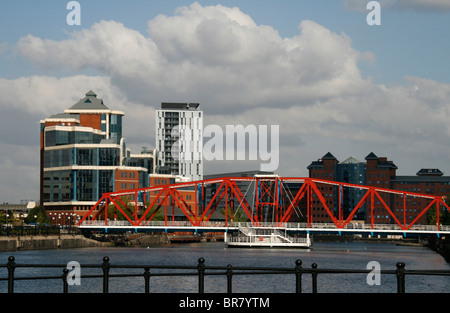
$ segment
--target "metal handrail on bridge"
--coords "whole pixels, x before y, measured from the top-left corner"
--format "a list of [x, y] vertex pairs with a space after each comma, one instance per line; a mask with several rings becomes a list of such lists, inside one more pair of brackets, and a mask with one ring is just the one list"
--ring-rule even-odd
[[[301, 260], [297, 260], [292, 268], [270, 267], [234, 267], [230, 264], [226, 266], [206, 266], [204, 258], [199, 258], [196, 266], [154, 265], [119, 265], [111, 264], [109, 257], [103, 257], [103, 264], [92, 264], [80, 266], [84, 268], [95, 268], [101, 270], [101, 274], [84, 276], [80, 278], [102, 278], [103, 288], [103, 293], [109, 293], [109, 288], [110, 278], [117, 277], [140, 277], [144, 279], [144, 289], [145, 293], [150, 293], [150, 281], [151, 277], [178, 276], [198, 276], [198, 293], [205, 293], [205, 275], [226, 276], [227, 293], [232, 293], [233, 287], [232, 280], [234, 276], [241, 275], [295, 275], [295, 284], [291, 289], [297, 293], [302, 293], [302, 278], [304, 274], [309, 274], [312, 278], [312, 293], [318, 293], [318, 275], [333, 274], [368, 274], [373, 272], [372, 270], [346, 269], [320, 269], [316, 263], [312, 264], [311, 268], [303, 268]], [[0, 281], [7, 281], [7, 293], [15, 293], [14, 282], [21, 280], [40, 280], [57, 279], [62, 280], [62, 293], [69, 293], [69, 270], [66, 265], [56, 264], [16, 264], [14, 256], [9, 256], [7, 264], [0, 265], [0, 268], [6, 267], [8, 272], [8, 277], [0, 277]], [[380, 270], [379, 274], [395, 275], [397, 279], [397, 293], [406, 293], [406, 276], [413, 275], [419, 275], [450, 276], [450, 270], [406, 270], [405, 263], [397, 262], [395, 270]], [[62, 276], [26, 276], [17, 277], [15, 271], [20, 268], [62, 268]], [[142, 273], [125, 273], [115, 274], [111, 273], [111, 269], [141, 269]], [[156, 269], [171, 270], [189, 270], [182, 272], [151, 272]]]
[[446, 225], [440, 225], [439, 229], [436, 225], [413, 225], [407, 230], [402, 229], [398, 224], [376, 224], [372, 225], [363, 223], [351, 223], [342, 228], [338, 228], [334, 223], [300, 223], [293, 222], [281, 223], [268, 222], [260, 223], [256, 226], [248, 222], [228, 222], [226, 225], [225, 222], [206, 221], [194, 226], [188, 221], [147, 221], [142, 223], [138, 226], [133, 225], [127, 221], [120, 221], [108, 220], [105, 226], [105, 221], [99, 220], [85, 221], [78, 226], [81, 228], [106, 228], [110, 229], [119, 228], [128, 228], [131, 230], [137, 229], [154, 228], [164, 229], [172, 227], [189, 230], [205, 228], [221, 231], [228, 229], [237, 229], [240, 227], [259, 228], [275, 228], [293, 231], [312, 231], [325, 230], [335, 231], [374, 232], [379, 231], [397, 233], [431, 233], [450, 234], [450, 226]]

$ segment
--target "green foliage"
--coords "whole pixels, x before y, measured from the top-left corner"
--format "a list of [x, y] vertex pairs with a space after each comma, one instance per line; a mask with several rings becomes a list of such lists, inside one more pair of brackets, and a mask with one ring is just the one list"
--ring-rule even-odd
[[[112, 203], [108, 208], [108, 218], [111, 220], [124, 221], [128, 219], [133, 220], [135, 219], [135, 209], [134, 205], [129, 202], [123, 202], [127, 205], [125, 207], [122, 203], [118, 203], [120, 210], [115, 207]], [[153, 218], [152, 221], [163, 221], [164, 219], [163, 209], [160, 209]], [[137, 211], [138, 217], [136, 218], [140, 219], [147, 209], [149, 204], [147, 202], [145, 207], [138, 207], [138, 213]], [[156, 206], [155, 206], [149, 210], [145, 217], [145, 220], [148, 220], [156, 210]], [[98, 218], [102, 219], [104, 218], [104, 214], [100, 214]]]
[[36, 206], [36, 207], [30, 210], [27, 217], [24, 219], [24, 223], [31, 224], [29, 223], [45, 224], [49, 223], [49, 220], [46, 214], [46, 209], [42, 206]]
[[[233, 222], [247, 222], [248, 220], [248, 218], [244, 211], [242, 209], [233, 212]], [[232, 209], [228, 208], [227, 213], [227, 219], [230, 220], [231, 220], [231, 210]], [[221, 211], [219, 212], [225, 216], [225, 208], [224, 208], [220, 210]]]
[[[439, 219], [439, 224], [444, 225], [450, 225], [450, 212], [448, 212], [447, 208], [441, 206], [440, 210]], [[437, 220], [436, 206], [431, 207], [427, 212], [427, 224], [431, 225], [435, 225]], [[450, 201], [449, 197], [446, 197], [445, 202], [448, 206], [450, 202]]]

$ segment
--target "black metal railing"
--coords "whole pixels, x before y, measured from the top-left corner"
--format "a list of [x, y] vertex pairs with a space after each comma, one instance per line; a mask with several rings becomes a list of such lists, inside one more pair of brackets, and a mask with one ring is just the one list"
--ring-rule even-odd
[[[115, 277], [140, 277], [144, 278], [144, 289], [145, 293], [150, 293], [150, 281], [151, 277], [162, 276], [198, 276], [198, 293], [205, 293], [205, 276], [212, 275], [221, 275], [226, 277], [227, 285], [227, 293], [232, 293], [233, 289], [233, 277], [240, 275], [295, 275], [295, 286], [291, 289], [297, 293], [302, 293], [302, 280], [304, 275], [311, 275], [312, 290], [313, 294], [318, 292], [317, 284], [319, 275], [332, 274], [368, 274], [374, 272], [370, 270], [344, 269], [324, 269], [318, 268], [317, 264], [313, 263], [311, 268], [303, 268], [301, 260], [297, 260], [292, 268], [256, 267], [233, 267], [232, 265], [222, 266], [206, 266], [203, 258], [198, 259], [197, 266], [153, 265], [114, 265], [110, 263], [109, 257], [104, 256], [102, 264], [83, 265], [82, 268], [94, 268], [101, 269], [102, 274], [92, 275], [83, 275], [82, 279], [89, 278], [101, 278], [103, 283], [103, 293], [108, 293], [110, 278]], [[14, 293], [14, 285], [15, 281], [24, 280], [42, 280], [57, 279], [62, 280], [62, 293], [69, 293], [69, 275], [70, 271], [66, 265], [56, 264], [16, 264], [14, 256], [10, 256], [7, 263], [0, 266], [7, 269], [7, 277], [1, 277], [0, 281], [7, 281], [7, 293]], [[397, 262], [396, 269], [390, 270], [380, 270], [379, 274], [395, 275], [397, 284], [397, 293], [406, 293], [405, 278], [407, 275], [444, 276], [450, 276], [450, 270], [406, 270], [405, 263]], [[62, 275], [50, 276], [28, 276], [16, 277], [16, 270], [20, 268], [62, 268]], [[140, 273], [131, 273], [111, 274], [110, 270], [114, 268], [119, 269], [139, 269], [144, 270]], [[183, 272], [152, 272], [152, 270], [186, 270]]]

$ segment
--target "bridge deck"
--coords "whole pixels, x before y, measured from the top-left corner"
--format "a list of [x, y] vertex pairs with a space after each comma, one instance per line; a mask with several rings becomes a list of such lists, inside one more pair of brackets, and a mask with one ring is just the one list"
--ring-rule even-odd
[[[398, 225], [390, 224], [376, 224], [372, 226], [364, 224], [349, 224], [344, 228], [338, 228], [332, 223], [310, 223], [309, 226], [305, 223], [261, 223], [257, 227], [270, 229], [271, 228], [297, 233], [337, 233], [360, 234], [382, 233], [385, 234], [427, 234], [450, 235], [450, 226], [440, 226], [439, 228], [435, 225], [413, 225], [409, 230], [401, 229]], [[150, 231], [155, 231], [172, 232], [176, 231], [197, 232], [223, 232], [234, 231], [244, 227], [256, 227], [250, 223], [235, 223], [226, 225], [222, 222], [205, 222], [197, 226], [192, 226], [189, 222], [179, 221], [162, 222], [154, 221], [143, 223], [140, 225], [136, 226], [124, 221], [108, 221], [107, 225], [102, 221], [93, 221], [89, 222], [85, 221], [79, 227], [80, 229], [112, 232], [117, 231], [133, 231], [137, 232]]]

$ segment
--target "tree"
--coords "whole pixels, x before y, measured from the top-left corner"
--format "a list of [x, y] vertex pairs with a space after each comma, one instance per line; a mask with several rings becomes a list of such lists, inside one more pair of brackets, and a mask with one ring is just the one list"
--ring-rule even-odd
[[[450, 225], [450, 212], [448, 212], [447, 208], [442, 206], [440, 206], [439, 215], [439, 224], [444, 225]], [[437, 220], [436, 206], [431, 207], [427, 212], [427, 224], [431, 225], [435, 225]], [[445, 202], [448, 206], [450, 204], [450, 200], [449, 197], [445, 197]]]
[[[246, 222], [248, 221], [248, 217], [247, 216], [243, 211], [244, 210], [237, 210], [233, 212], [233, 222]], [[230, 220], [231, 220], [231, 208], [228, 208], [227, 213], [227, 219]], [[225, 209], [222, 209], [220, 210], [221, 214], [225, 215]]]
[[[16, 219], [14, 215], [14, 213], [13, 215], [9, 209], [6, 213], [0, 213], [0, 224], [14, 224], [16, 223]], [[8, 214], [8, 218], [7, 216]]]
[[[127, 216], [131, 220], [135, 220], [134, 212], [135, 206], [127, 199], [123, 199], [124, 205], [119, 202], [118, 205], [123, 212], [123, 213], [119, 210], [112, 204], [108, 207], [108, 219], [112, 220], [123, 221], [127, 220]], [[164, 219], [163, 210], [160, 209], [156, 214], [152, 220], [155, 221], [163, 221]], [[142, 214], [147, 210], [149, 203], [146, 203], [146, 207], [138, 207], [138, 218], [141, 218]], [[156, 206], [153, 206], [149, 212], [145, 215], [145, 220], [149, 219], [156, 209]], [[100, 214], [98, 219], [104, 219], [104, 214]]]
[[46, 214], [46, 209], [42, 206], [36, 206], [36, 207], [30, 210], [27, 217], [24, 219], [24, 223], [30, 224], [31, 223], [44, 224], [48, 224], [49, 220]]

